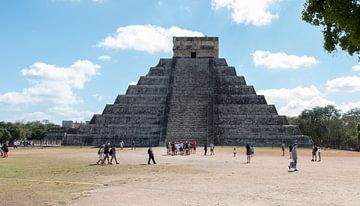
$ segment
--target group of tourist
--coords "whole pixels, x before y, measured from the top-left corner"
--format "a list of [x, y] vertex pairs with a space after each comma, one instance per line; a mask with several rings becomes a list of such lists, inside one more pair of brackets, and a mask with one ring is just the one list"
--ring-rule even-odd
[[8, 147], [6, 143], [5, 142], [2, 146], [0, 143], [0, 157], [6, 158], [7, 156], [8, 158], [8, 154], [9, 150]]
[[[181, 142], [168, 142], [166, 146], [167, 151], [167, 155], [189, 155], [192, 153], [196, 153], [197, 144], [196, 141], [192, 142], [185, 141], [185, 143]], [[116, 164], [120, 164], [117, 160], [116, 153], [116, 148], [114, 144], [111, 148], [110, 143], [108, 143], [101, 146], [98, 151], [99, 158], [97, 164], [104, 165], [107, 161], [107, 164], [112, 164], [114, 159]], [[297, 166], [297, 161], [298, 157], [297, 152], [297, 143], [289, 145], [289, 152], [291, 161], [289, 167], [288, 165], [289, 171], [298, 171]], [[314, 145], [312, 148], [312, 161], [321, 161], [321, 147], [318, 145]], [[249, 164], [255, 152], [255, 147], [249, 144], [245, 144], [245, 148], [247, 159], [246, 163]], [[155, 165], [156, 163], [152, 146], [150, 146], [147, 151], [148, 155], [148, 165], [152, 161]], [[6, 144], [0, 147], [1, 157], [7, 157], [8, 148]], [[209, 146], [210, 148], [210, 155], [214, 155], [215, 146], [212, 142]], [[204, 155], [206, 156], [208, 151], [208, 147], [206, 143], [204, 146]], [[282, 151], [282, 155], [285, 156], [285, 146], [283, 143], [281, 147]], [[233, 156], [236, 157], [237, 153], [235, 146], [233, 149]], [[124, 145], [124, 141], [120, 141], [120, 148], [123, 149]], [[132, 141], [131, 148], [133, 151], [136, 145]]]
[[173, 155], [171, 156], [178, 155], [189, 155], [192, 153], [196, 153], [197, 144], [196, 141], [192, 142], [185, 141], [185, 143], [181, 142], [182, 141], [178, 142], [174, 141], [175, 142], [168, 142], [166, 146], [167, 151], [167, 155]]
[[312, 148], [312, 160], [310, 161], [319, 161], [320, 163], [321, 159], [321, 146], [319, 145], [314, 144]]
[[107, 160], [108, 165], [109, 164], [112, 164], [112, 161], [115, 160], [115, 163], [118, 164], [120, 163], [117, 161], [116, 152], [116, 148], [114, 144], [111, 148], [110, 143], [102, 145], [99, 149], [98, 152], [99, 157], [97, 163], [98, 164], [104, 165]]

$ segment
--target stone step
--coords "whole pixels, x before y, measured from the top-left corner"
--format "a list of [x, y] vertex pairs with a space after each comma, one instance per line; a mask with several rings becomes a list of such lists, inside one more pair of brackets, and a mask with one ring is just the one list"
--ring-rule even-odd
[[106, 125], [96, 124], [90, 124], [85, 127], [80, 127], [79, 129], [79, 133], [87, 133], [105, 135], [109, 135], [113, 134], [122, 135], [129, 133], [146, 134], [150, 134], [159, 133], [161, 129], [161, 125], [149, 124], [110, 124]]
[[163, 105], [129, 105], [111, 104], [107, 104], [103, 112], [103, 114], [154, 114], [152, 115], [162, 114], [163, 111], [165, 106]]
[[158, 145], [159, 143], [159, 135], [130, 135], [132, 134], [121, 136], [114, 134], [112, 134], [108, 136], [101, 136], [94, 134], [78, 134], [76, 135], [67, 135], [67, 137], [63, 143], [65, 145], [94, 145], [99, 146], [104, 144], [109, 143], [112, 145], [117, 145], [115, 146], [119, 147], [121, 141], [123, 141], [125, 147], [130, 147], [133, 141], [134, 141], [135, 146], [142, 147], [147, 147], [151, 145]]
[[276, 109], [274, 105], [260, 104], [242, 104], [244, 105], [238, 104], [219, 104], [215, 106], [215, 113], [220, 114], [233, 114], [244, 115], [248, 114], [259, 115], [277, 115], [277, 113]]
[[[176, 60], [174, 75], [173, 87], [169, 113], [168, 117], [167, 132], [166, 136], [167, 140], [175, 139], [179, 141], [189, 137], [187, 136], [197, 132], [197, 135], [193, 137], [198, 141], [203, 141], [207, 136], [207, 131], [208, 119], [207, 114], [209, 101], [210, 83], [210, 63], [214, 60], [209, 58], [181, 58]], [[198, 135], [200, 131], [202, 135]]]
[[166, 101], [166, 95], [118, 95], [118, 96], [115, 101], [115, 104], [155, 104], [164, 104]]
[[170, 71], [171, 70], [164, 67], [160, 66], [158, 67], [151, 67], [147, 75], [148, 76], [169, 76], [170, 72]]
[[228, 66], [228, 65], [225, 58], [215, 58], [214, 61], [214, 66]]
[[218, 104], [267, 104], [267, 103], [264, 96], [262, 95], [234, 95], [228, 94], [230, 95], [225, 95], [219, 94], [221, 95], [215, 95], [215, 102]]
[[162, 58], [159, 60], [159, 64], [158, 62], [157, 67], [171, 68], [173, 61], [173, 59], [171, 58]]
[[227, 114], [225, 115], [221, 115], [217, 118], [216, 123], [220, 124], [235, 125], [287, 125], [288, 123], [286, 116], [274, 115], [239, 115]]
[[90, 123], [93, 124], [160, 124], [161, 116], [159, 115], [140, 114], [134, 115], [136, 114], [126, 115], [125, 115], [103, 114], [105, 115], [94, 115]]
[[130, 85], [127, 90], [126, 94], [133, 95], [141, 94], [148, 95], [166, 95], [168, 91], [168, 87], [164, 85]]
[[218, 134], [225, 135], [242, 135], [242, 136], [258, 134], [267, 135], [297, 135], [301, 134], [301, 132], [298, 126], [294, 125], [227, 125], [219, 124], [218, 127]]
[[251, 94], [255, 95], [256, 93], [253, 86], [243, 85], [223, 85], [216, 88], [215, 89], [215, 93], [218, 94], [231, 94], [244, 95]]
[[217, 75], [230, 76], [236, 76], [236, 72], [235, 67], [221, 66], [216, 66], [214, 69]]
[[[301, 148], [302, 146], [307, 147], [309, 146], [309, 137], [304, 135], [257, 135], [241, 136], [237, 135], [237, 136], [233, 135], [235, 136], [223, 136], [217, 137], [222, 140], [221, 141], [222, 146], [223, 145], [229, 145], [233, 146], [237, 145], [240, 146], [244, 146], [247, 144], [254, 145], [255, 147], [266, 146], [275, 146], [279, 147], [283, 144], [287, 145], [287, 146], [296, 142]], [[256, 152], [256, 147], [255, 149], [255, 154]]]
[[228, 76], [218, 75], [216, 79], [217, 86], [218, 85], [246, 85], [246, 82], [244, 76]]
[[139, 80], [137, 85], [162, 85], [167, 86], [169, 82], [169, 77], [167, 76], [141, 76]]

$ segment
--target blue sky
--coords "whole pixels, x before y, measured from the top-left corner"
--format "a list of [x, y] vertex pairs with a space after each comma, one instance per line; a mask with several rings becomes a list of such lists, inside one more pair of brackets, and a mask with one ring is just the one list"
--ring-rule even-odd
[[0, 2], [0, 70], [0, 121], [19, 121], [48, 120], [59, 123], [63, 120], [88, 121], [94, 113], [101, 113], [106, 103], [112, 103], [118, 94], [123, 94], [129, 85], [137, 81], [141, 75], [146, 75], [150, 67], [155, 66], [160, 58], [171, 58], [171, 35], [197, 35], [218, 36], [220, 40], [220, 56], [225, 58], [230, 66], [235, 66], [238, 74], [245, 76], [248, 84], [253, 85], [259, 94], [264, 94], [268, 102], [276, 105], [279, 113], [292, 116], [298, 114], [304, 109], [331, 104], [345, 112], [353, 107], [360, 107], [360, 66], [357, 61], [357, 56], [352, 57], [340, 50], [332, 54], [326, 53], [322, 47], [323, 41], [321, 28], [309, 25], [301, 20], [301, 12], [305, 1], [289, 0], [151, 0], [124, 1], [116, 0], [37, 0], [31, 1], [9, 0]]

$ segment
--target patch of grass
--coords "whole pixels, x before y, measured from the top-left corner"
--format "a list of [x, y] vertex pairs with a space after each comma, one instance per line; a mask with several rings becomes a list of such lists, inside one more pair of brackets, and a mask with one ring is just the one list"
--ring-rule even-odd
[[[79, 193], [97, 187], [102, 186], [101, 180], [106, 179], [106, 176], [111, 176], [116, 175], [118, 178], [111, 184], [125, 184], [124, 180], [118, 180], [123, 176], [134, 176], [144, 174], [161, 174], [166, 173], [189, 174], [195, 174], [203, 172], [196, 169], [177, 166], [172, 166], [158, 165], [150, 167], [146, 165], [123, 164], [110, 166], [100, 166], [89, 162], [86, 158], [86, 153], [95, 154], [97, 149], [86, 147], [81, 148], [77, 147], [58, 147], [53, 148], [33, 149], [33, 148], [17, 150], [10, 153], [10, 157], [6, 159], [0, 159], [0, 186], [1, 190], [0, 195], [1, 202], [5, 202], [9, 205], [44, 205], [55, 203], [60, 204], [70, 198], [75, 193]], [[81, 155], [85, 155], [84, 159]], [[126, 181], [132, 181], [131, 179]]]

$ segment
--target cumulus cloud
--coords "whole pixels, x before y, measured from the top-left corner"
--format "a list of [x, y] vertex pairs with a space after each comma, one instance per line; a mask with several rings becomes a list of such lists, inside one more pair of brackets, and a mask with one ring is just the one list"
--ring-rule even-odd
[[341, 110], [343, 112], [347, 112], [351, 110], [352, 109], [356, 108], [360, 108], [360, 101], [355, 101], [357, 102], [349, 102], [342, 104], [338, 105], [338, 107], [337, 108]]
[[90, 111], [81, 111], [74, 108], [70, 106], [57, 106], [59, 107], [54, 107], [49, 109], [49, 112], [54, 113], [52, 114], [58, 115], [64, 118], [70, 119], [76, 121], [87, 121], [96, 113], [101, 113], [101, 111], [94, 112]]
[[273, 20], [278, 18], [278, 14], [270, 12], [270, 7], [276, 3], [280, 2], [280, 0], [212, 0], [211, 2], [213, 9], [217, 10], [225, 8], [231, 12], [231, 16], [233, 21], [238, 24], [251, 24], [257, 26], [261, 26], [265, 25], [270, 24]]
[[318, 61], [313, 57], [303, 56], [289, 55], [283, 52], [277, 53], [271, 53], [270, 51], [266, 51], [256, 50], [252, 55], [255, 66], [263, 66], [270, 69], [298, 69], [302, 67], [309, 67], [313, 65], [318, 64]]
[[360, 91], [360, 77], [356, 76], [350, 76], [346, 77], [341, 77], [326, 81], [326, 88], [331, 92], [356, 92]]
[[103, 56], [99, 56], [98, 59], [98, 60], [105, 61], [110, 61], [111, 60], [111, 56], [105, 55], [101, 55]]
[[360, 63], [359, 63], [356, 65], [352, 66], [352, 70], [355, 71], [360, 71]]
[[276, 105], [278, 110], [279, 114], [290, 116], [295, 116], [300, 114], [304, 110], [313, 108], [317, 106], [336, 105], [336, 103], [325, 98], [321, 96], [322, 94], [313, 84], [309, 87], [298, 87], [291, 89], [284, 89], [286, 88], [278, 89], [259, 90], [258, 93], [264, 95], [269, 103]]
[[86, 83], [91, 79], [91, 77], [97, 74], [100, 66], [93, 63], [87, 60], [79, 60], [68, 67], [57, 67], [57, 66], [39, 62], [34, 63], [30, 67], [21, 70], [22, 75], [29, 81], [29, 87], [25, 88], [20, 92], [8, 92], [0, 95], [0, 103], [13, 105], [44, 104], [68, 105], [77, 103], [81, 101], [74, 92], [75, 89], [82, 89]]
[[159, 52], [172, 52], [172, 36], [205, 36], [200, 32], [187, 30], [174, 26], [167, 28], [151, 25], [129, 25], [131, 26], [119, 27], [117, 30], [116, 34], [110, 35], [105, 38], [98, 43], [97, 46], [106, 48], [123, 49], [130, 49], [152, 53]]

